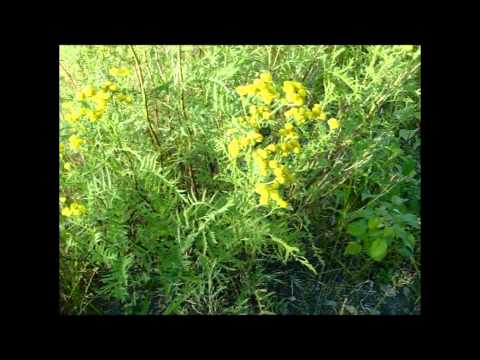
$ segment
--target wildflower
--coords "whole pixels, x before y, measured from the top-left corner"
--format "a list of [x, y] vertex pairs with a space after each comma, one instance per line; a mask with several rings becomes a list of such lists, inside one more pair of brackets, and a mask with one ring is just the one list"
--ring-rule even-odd
[[314, 104], [311, 111], [313, 119], [314, 118], [316, 118], [320, 120], [326, 120], [326, 114], [322, 109], [320, 104]]
[[78, 150], [80, 147], [84, 142], [80, 137], [76, 135], [71, 135], [69, 139], [69, 144], [73, 151], [74, 150]]
[[276, 150], [276, 144], [270, 144], [264, 149], [269, 153], [274, 153]]
[[260, 142], [263, 140], [263, 135], [257, 132], [249, 132], [251, 133], [247, 134], [247, 139], [251, 140], [250, 141], [259, 143]]
[[131, 103], [132, 101], [132, 97], [128, 95], [125, 97], [125, 101], [128, 103]]
[[239, 155], [241, 147], [239, 142], [237, 139], [233, 139], [228, 146], [228, 151], [229, 155], [231, 158], [235, 158]]
[[282, 208], [286, 208], [288, 207], [288, 203], [283, 199], [281, 197], [278, 191], [276, 190], [272, 191], [271, 191], [269, 195], [272, 200], [276, 202], [278, 206]]
[[118, 86], [115, 84], [113, 84], [109, 86], [109, 90], [112, 92], [116, 92], [118, 90]]
[[274, 160], [270, 160], [269, 163], [269, 167], [273, 169], [279, 168], [279, 164], [278, 161]]
[[249, 84], [247, 85], [242, 85], [237, 87], [236, 90], [239, 95], [242, 96], [252, 95], [255, 94], [256, 89], [253, 85]]
[[64, 216], [68, 217], [72, 216], [72, 212], [70, 208], [68, 207], [64, 207], [63, 209], [62, 207], [61, 214]]
[[266, 83], [268, 82], [272, 82], [272, 75], [270, 73], [266, 72], [267, 73], [263, 73], [260, 75], [260, 79], [264, 82]]
[[82, 90], [84, 97], [88, 98], [94, 96], [96, 92], [94, 87], [92, 85], [88, 85]]
[[108, 72], [113, 76], [117, 76], [122, 77], [127, 76], [130, 74], [130, 70], [128, 68], [124, 67], [119, 68], [115, 67], [114, 67]]
[[88, 114], [88, 110], [90, 109], [82, 107], [83, 108], [80, 108], [79, 113], [82, 117], [83, 116]]
[[71, 214], [77, 216], [84, 214], [86, 211], [85, 207], [82, 205], [78, 203], [75, 202], [71, 204], [70, 207]]
[[298, 137], [298, 136], [292, 123], [286, 123], [283, 128], [279, 130], [280, 137], [281, 136], [287, 138], [293, 138], [291, 139]]
[[65, 145], [61, 143], [59, 147], [60, 154], [61, 153], [63, 153], [65, 149]]
[[270, 191], [267, 184], [257, 183], [254, 191], [260, 195], [260, 199], [259, 201], [260, 205], [267, 205], [268, 203], [269, 197], [269, 193]]
[[108, 90], [108, 88], [112, 85], [114, 84], [110, 81], [108, 80], [104, 82], [101, 86], [102, 89], [104, 90]]
[[285, 93], [285, 99], [287, 103], [289, 103], [293, 104], [297, 106], [302, 106], [304, 103], [304, 99], [306, 96], [306, 91], [304, 87], [301, 83], [293, 81], [285, 81], [283, 85], [283, 90]]
[[67, 171], [71, 170], [72, 164], [70, 162], [66, 162], [64, 165], [64, 169]]
[[67, 113], [65, 116], [65, 120], [71, 123], [78, 121], [80, 119], [80, 115], [78, 113], [74, 112], [70, 113]]
[[66, 201], [66, 197], [62, 196], [59, 198], [61, 204], [65, 203]]
[[339, 127], [339, 123], [337, 119], [336, 118], [332, 118], [328, 120], [328, 124], [331, 130], [335, 129]]

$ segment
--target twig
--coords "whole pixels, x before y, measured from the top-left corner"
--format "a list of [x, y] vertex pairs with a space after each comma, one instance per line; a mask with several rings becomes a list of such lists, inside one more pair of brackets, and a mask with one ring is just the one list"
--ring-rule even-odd
[[148, 109], [147, 100], [144, 85], [144, 80], [142, 71], [140, 67], [138, 57], [134, 50], [133, 46], [130, 45], [129, 47], [133, 54], [135, 60], [136, 68], [138, 72], [138, 78], [140, 85], [142, 94], [142, 98], [144, 106], [144, 110], [150, 132], [150, 134], [158, 147], [161, 147], [157, 136], [153, 129], [153, 127], [149, 116]]
[[67, 75], [69, 79], [75, 88], [77, 88], [77, 85], [72, 76], [65, 68], [62, 64], [61, 60], [60, 62], [60, 66], [61, 70], [63, 70]]

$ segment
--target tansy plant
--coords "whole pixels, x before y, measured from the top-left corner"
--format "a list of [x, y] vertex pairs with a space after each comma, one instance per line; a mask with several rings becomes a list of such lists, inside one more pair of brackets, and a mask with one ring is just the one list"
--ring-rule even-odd
[[[229, 135], [236, 135], [227, 146], [230, 159], [236, 164], [237, 160], [243, 157], [246, 163], [254, 165], [248, 168], [258, 180], [253, 190], [259, 195], [259, 204], [264, 206], [275, 205], [281, 208], [288, 208], [289, 204], [281, 195], [283, 187], [294, 182], [294, 176], [286, 164], [288, 162], [292, 163], [295, 156], [301, 152], [300, 135], [303, 126], [310, 121], [323, 121], [327, 119], [327, 115], [320, 104], [316, 103], [310, 109], [306, 104], [308, 92], [302, 83], [295, 81], [284, 81], [283, 86], [280, 90], [274, 83], [270, 73], [263, 73], [250, 84], [238, 86], [235, 90], [241, 98], [244, 110], [248, 108], [244, 115], [233, 120], [233, 127], [228, 131]], [[338, 119], [332, 118], [326, 122], [332, 132], [340, 126]]]
[[[86, 127], [82, 124], [83, 118], [93, 123], [97, 122], [104, 116], [112, 102], [131, 104], [132, 97], [123, 93], [114, 79], [129, 76], [131, 71], [125, 67], [114, 67], [109, 70], [110, 78], [97, 85], [89, 84], [78, 91], [75, 95], [74, 101], [64, 102], [62, 108], [64, 113], [63, 118], [70, 125], [69, 129], [75, 133], [71, 134], [68, 138], [68, 150], [72, 153], [80, 153], [85, 142], [80, 135], [80, 131]], [[66, 217], [77, 216], [86, 212], [85, 208], [77, 202], [73, 202], [70, 206], [62, 207], [61, 214]], [[60, 158], [63, 162], [65, 156], [69, 157], [65, 144], [61, 143], [59, 148], [60, 154]], [[64, 161], [62, 168], [65, 171], [71, 171], [73, 164], [68, 161]]]

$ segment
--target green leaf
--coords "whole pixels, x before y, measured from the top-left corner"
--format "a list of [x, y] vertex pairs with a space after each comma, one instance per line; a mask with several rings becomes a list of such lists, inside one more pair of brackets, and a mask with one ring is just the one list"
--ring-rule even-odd
[[351, 242], [349, 242], [345, 249], [344, 254], [345, 255], [357, 255], [361, 252], [362, 248], [361, 244], [357, 242], [353, 241]]
[[408, 200], [404, 199], [403, 199], [395, 195], [395, 196], [392, 197], [392, 203], [399, 206], [400, 205], [401, 205], [406, 201]]
[[385, 256], [387, 251], [388, 245], [387, 240], [384, 238], [379, 238], [375, 240], [374, 240], [370, 246], [368, 250], [368, 253], [371, 258], [376, 261], [381, 261]]
[[384, 229], [383, 233], [383, 237], [387, 239], [389, 238], [393, 238], [395, 236], [395, 232], [393, 228], [389, 227], [388, 227]]
[[368, 220], [368, 228], [370, 229], [374, 229], [378, 228], [381, 224], [381, 222], [380, 218], [376, 217], [373, 217]]
[[416, 215], [409, 213], [405, 214], [402, 214], [400, 217], [402, 221], [415, 228], [419, 228], [418, 220]]
[[349, 224], [346, 229], [348, 234], [359, 237], [365, 233], [367, 229], [367, 221], [363, 219], [362, 219]]

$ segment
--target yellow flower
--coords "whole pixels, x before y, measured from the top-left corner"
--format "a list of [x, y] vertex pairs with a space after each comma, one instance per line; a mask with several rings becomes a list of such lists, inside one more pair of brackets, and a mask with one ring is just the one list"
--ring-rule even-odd
[[274, 153], [276, 150], [276, 144], [272, 144], [274, 143], [270, 144], [264, 149], [269, 153]]
[[66, 162], [64, 165], [64, 169], [67, 171], [71, 170], [72, 165], [70, 164], [72, 163]]
[[263, 139], [263, 135], [257, 132], [251, 132], [247, 134], [247, 139], [251, 141], [252, 142], [256, 142], [258, 143], [262, 141]]
[[235, 158], [239, 155], [240, 151], [241, 150], [239, 141], [237, 139], [233, 139], [228, 146], [228, 151], [229, 155], [231, 158]]
[[267, 159], [268, 155], [267, 151], [263, 149], [257, 149], [256, 151], [256, 155], [262, 159]]
[[71, 204], [70, 207], [71, 214], [77, 216], [84, 214], [86, 211], [85, 207], [82, 205], [75, 202]]
[[116, 92], [118, 90], [118, 86], [115, 84], [113, 84], [109, 86], [109, 90], [112, 92]]
[[339, 123], [337, 119], [336, 118], [332, 118], [328, 120], [328, 124], [331, 130], [335, 129], [339, 127]]
[[128, 95], [125, 97], [125, 101], [128, 103], [131, 103], [132, 101], [132, 97]]
[[319, 104], [314, 104], [311, 111], [312, 113], [312, 117], [321, 120], [326, 120], [326, 114], [321, 107], [321, 105]]
[[60, 199], [59, 199], [61, 204], [65, 203], [66, 201], [66, 197], [62, 196], [61, 195]]
[[112, 85], [114, 84], [110, 81], [108, 80], [104, 82], [101, 87], [104, 90], [106, 90]]
[[282, 208], [286, 208], [288, 207], [288, 203], [283, 199], [281, 197], [277, 190], [275, 190], [269, 193], [270, 197], [276, 202], [278, 206]]
[[236, 92], [241, 96], [253, 95], [254, 94], [256, 90], [254, 86], [250, 84], [246, 85], [243, 85], [239, 86], [236, 88]]
[[95, 95], [95, 88], [91, 85], [89, 85], [83, 89], [83, 93], [86, 98], [91, 97]]
[[77, 99], [75, 100], [82, 101], [86, 99], [84, 98], [86, 98], [84, 93], [83, 90], [81, 90], [77, 92], [75, 98]]
[[278, 161], [274, 160], [270, 160], [272, 161], [269, 161], [269, 167], [273, 169], [279, 168], [279, 165]]
[[59, 149], [61, 154], [62, 153], [63, 153], [65, 149], [65, 145], [64, 144], [60, 144]]
[[72, 216], [72, 212], [70, 208], [68, 207], [64, 207], [63, 209], [62, 207], [61, 214], [64, 216], [68, 217]]
[[84, 107], [80, 108], [79, 114], [83, 116], [88, 114], [89, 109], [87, 108], [82, 108]]
[[270, 73], [266, 72], [260, 75], [260, 79], [264, 82], [272, 82], [272, 75]]
[[71, 123], [78, 121], [80, 119], [80, 115], [77, 113], [67, 113], [65, 116], [65, 120]]
[[71, 135], [69, 139], [69, 144], [73, 151], [74, 150], [78, 150], [80, 147], [84, 142], [80, 137], [76, 135]]
[[117, 68], [118, 67], [114, 67], [110, 69], [110, 75], [115, 76], [121, 76], [119, 77], [127, 76], [130, 74], [130, 70], [129, 69], [125, 67]]

